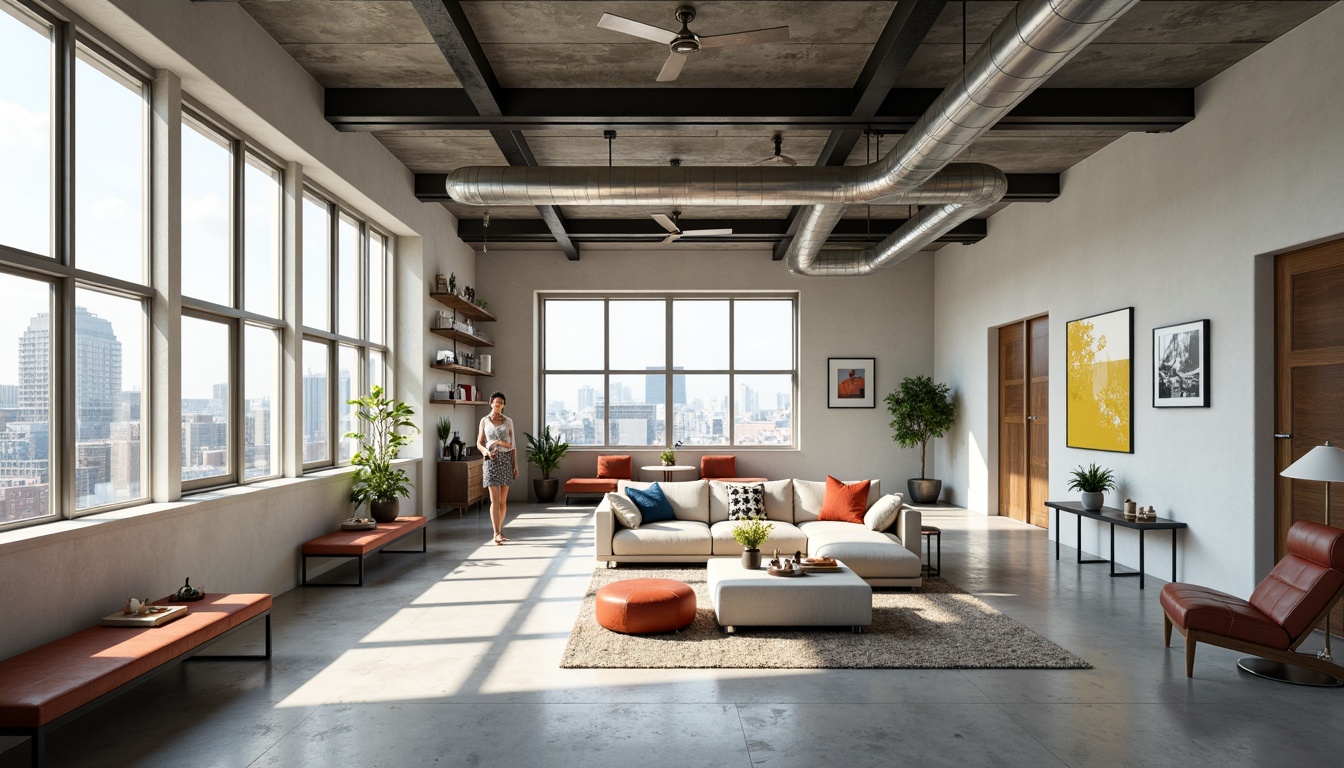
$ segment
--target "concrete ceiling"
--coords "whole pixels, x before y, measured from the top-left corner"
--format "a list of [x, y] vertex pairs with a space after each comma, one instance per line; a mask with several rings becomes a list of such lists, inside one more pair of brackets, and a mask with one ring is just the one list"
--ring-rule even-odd
[[[595, 26], [604, 11], [673, 30], [676, 0], [650, 2], [461, 2], [462, 11], [501, 89], [789, 89], [853, 89], [896, 4], [892, 2], [742, 0], [705, 0], [693, 3], [698, 16], [690, 25], [697, 34], [710, 35], [782, 25], [790, 27], [789, 42], [701, 51], [690, 58], [677, 82], [661, 84], [654, 80], [667, 55], [667, 47]], [[1097, 89], [1194, 89], [1333, 3], [1307, 0], [1144, 0], [1052, 78], [1048, 88]], [[329, 89], [458, 88], [463, 87], [410, 0], [242, 0], [241, 5], [321, 84]], [[774, 125], [682, 126], [619, 127], [612, 158], [618, 165], [662, 165], [677, 157], [685, 165], [746, 165], [771, 155]], [[994, 130], [965, 151], [957, 160], [991, 163], [1009, 174], [1059, 174], [1121, 137], [1129, 128], [1100, 125], [1059, 125], [1040, 129]], [[942, 89], [1015, 3], [995, 0], [966, 3], [964, 53], [962, 3], [948, 2], [895, 81], [895, 88]], [[462, 166], [508, 164], [497, 140], [488, 130], [393, 130], [377, 131], [376, 136], [416, 174], [442, 174]], [[602, 124], [528, 127], [521, 132], [539, 165], [590, 165], [608, 162]], [[828, 142], [829, 128], [784, 128], [782, 151], [802, 164], [814, 164]], [[736, 208], [684, 211], [683, 219], [785, 219], [788, 208]], [[564, 207], [562, 215], [578, 219], [642, 218], [654, 210]], [[851, 217], [906, 218], [903, 205], [851, 209]], [[492, 217], [537, 219], [535, 207], [491, 210]], [[864, 163], [868, 148], [862, 139], [848, 155], [847, 164]], [[480, 219], [480, 210], [445, 202], [459, 218]], [[798, 92], [781, 92], [785, 102]], [[781, 103], [781, 115], [795, 105]]]

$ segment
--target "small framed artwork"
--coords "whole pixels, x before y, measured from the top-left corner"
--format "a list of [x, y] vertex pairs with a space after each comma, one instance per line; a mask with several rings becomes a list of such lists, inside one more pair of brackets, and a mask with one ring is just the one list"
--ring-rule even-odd
[[1068, 447], [1128, 453], [1133, 453], [1132, 398], [1133, 307], [1129, 307], [1068, 322], [1066, 326], [1066, 431]]
[[1209, 374], [1209, 333], [1210, 323], [1208, 319], [1153, 329], [1153, 407], [1208, 407], [1210, 403]]
[[827, 375], [828, 408], [875, 408], [875, 358], [828, 358]]

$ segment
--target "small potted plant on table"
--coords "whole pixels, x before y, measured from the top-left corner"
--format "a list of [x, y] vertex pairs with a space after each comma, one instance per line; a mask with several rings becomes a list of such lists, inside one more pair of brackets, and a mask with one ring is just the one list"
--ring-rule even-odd
[[1098, 511], [1103, 507], [1105, 491], [1116, 489], [1116, 484], [1112, 470], [1102, 468], [1095, 464], [1091, 464], [1086, 470], [1079, 466], [1072, 471], [1068, 489], [1081, 492], [1081, 505], [1085, 511]]
[[367, 503], [371, 517], [379, 522], [393, 522], [398, 515], [398, 497], [410, 497], [410, 480], [403, 469], [391, 467], [400, 449], [411, 442], [412, 436], [399, 432], [402, 428], [420, 432], [411, 418], [415, 412], [405, 403], [385, 398], [382, 386], [374, 385], [367, 396], [347, 401], [349, 405], [356, 406], [355, 415], [365, 426], [365, 431], [345, 433], [344, 437], [359, 440], [361, 448], [350, 461], [356, 467], [350, 499], [357, 505]]
[[750, 519], [741, 522], [732, 529], [732, 534], [736, 541], [743, 546], [742, 564], [745, 569], [760, 569], [761, 560], [760, 545], [768, 539], [773, 525], [761, 519]]
[[670, 467], [676, 465], [676, 456], [674, 450], [665, 450], [660, 455], [660, 459], [662, 466]]
[[559, 479], [553, 479], [549, 476], [558, 466], [559, 462], [568, 449], [569, 444], [552, 435], [549, 425], [545, 425], [540, 439], [528, 433], [524, 433], [528, 442], [527, 457], [530, 462], [538, 467], [542, 473], [542, 479], [533, 479], [533, 489], [538, 501], [544, 503], [553, 502], [559, 490]]

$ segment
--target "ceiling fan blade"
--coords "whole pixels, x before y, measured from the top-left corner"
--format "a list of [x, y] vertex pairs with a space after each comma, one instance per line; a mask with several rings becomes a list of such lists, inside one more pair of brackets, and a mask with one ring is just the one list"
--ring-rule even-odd
[[797, 162], [796, 160], [788, 156], [781, 155], [776, 157], [778, 157], [778, 161], [786, 165], [791, 166], [796, 166]]
[[701, 49], [778, 42], [784, 42], [789, 40], [789, 28], [786, 26], [710, 36], [700, 36], [699, 42]]
[[684, 231], [679, 234], [683, 237], [723, 236], [732, 235], [733, 229], [711, 229], [709, 230], [696, 230]]
[[662, 68], [656, 79], [659, 82], [667, 82], [676, 80], [680, 74], [687, 58], [687, 54], [671, 53]]
[[676, 232], [670, 234], [659, 243], [664, 245], [676, 242], [682, 235], [682, 233]]
[[670, 233], [677, 233], [679, 230], [675, 223], [668, 217], [660, 213], [652, 214], [652, 218]]
[[667, 30], [615, 15], [604, 13], [597, 24], [598, 27], [627, 34], [649, 40], [666, 44], [670, 44], [676, 36], [676, 32]]

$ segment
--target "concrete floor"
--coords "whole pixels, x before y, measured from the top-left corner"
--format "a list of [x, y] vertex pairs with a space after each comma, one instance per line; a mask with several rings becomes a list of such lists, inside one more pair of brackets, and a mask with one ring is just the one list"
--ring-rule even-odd
[[[51, 735], [51, 766], [621, 766], [952, 766], [1336, 766], [1344, 748], [1344, 690], [1308, 689], [1261, 680], [1236, 671], [1237, 654], [1201, 645], [1193, 680], [1185, 679], [1181, 648], [1162, 649], [1156, 579], [1141, 593], [1136, 579], [1110, 579], [1105, 566], [1074, 564], [1070, 547], [1058, 563], [1042, 529], [946, 509], [925, 518], [943, 529], [943, 575], [1095, 665], [1091, 670], [564, 670], [557, 665], [592, 570], [592, 535], [584, 509], [515, 504], [505, 547], [489, 546], [489, 522], [444, 517], [429, 524], [429, 554], [374, 557], [362, 589], [295, 589], [275, 599], [274, 658], [270, 663], [192, 663], [168, 672]], [[26, 743], [0, 754], [0, 768], [28, 765]], [[253, 640], [241, 640], [228, 650], [245, 651]]]

